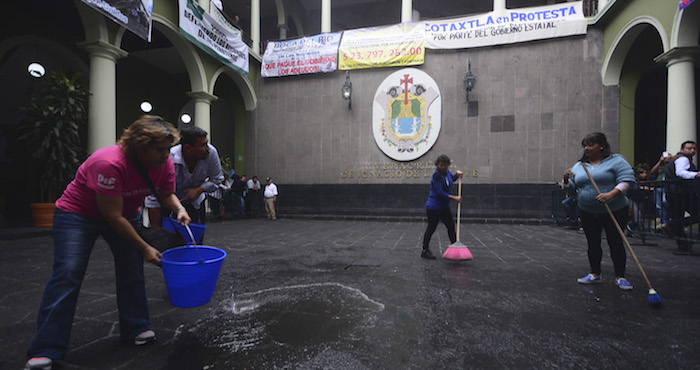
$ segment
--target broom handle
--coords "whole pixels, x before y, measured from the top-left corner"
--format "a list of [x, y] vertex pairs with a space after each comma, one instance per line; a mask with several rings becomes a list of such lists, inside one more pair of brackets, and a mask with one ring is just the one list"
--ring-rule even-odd
[[[642, 274], [645, 281], [649, 289], [653, 289], [653, 288], [645, 272], [631, 246], [627, 238], [613, 214], [606, 201], [603, 203], [608, 213], [616, 227], [625, 244]], [[586, 167], [585, 163], [581, 162], [581, 164], [594, 187], [597, 193], [600, 194], [600, 191], [595, 181]]]
[[[457, 219], [457, 227], [456, 240], [459, 241], [460, 239], [460, 226], [461, 206], [461, 202], [462, 201], [458, 202]], [[458, 182], [458, 196], [461, 197], [461, 177], [459, 177]]]

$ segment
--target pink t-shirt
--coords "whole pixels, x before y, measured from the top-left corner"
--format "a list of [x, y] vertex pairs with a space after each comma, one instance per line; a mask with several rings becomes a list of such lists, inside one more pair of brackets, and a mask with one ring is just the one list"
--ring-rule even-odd
[[[56, 203], [56, 207], [64, 211], [77, 213], [99, 219], [105, 219], [98, 207], [96, 194], [98, 193], [106, 196], [123, 198], [123, 215], [128, 218], [133, 217], [143, 203], [145, 196], [151, 193], [150, 189], [139, 173], [133, 161], [127, 158], [119, 145], [115, 145], [95, 151], [79, 168], [75, 178], [68, 186]], [[170, 157], [165, 164], [158, 168], [149, 168], [148, 173], [155, 186], [158, 190], [175, 191], [175, 176], [173, 163]]]

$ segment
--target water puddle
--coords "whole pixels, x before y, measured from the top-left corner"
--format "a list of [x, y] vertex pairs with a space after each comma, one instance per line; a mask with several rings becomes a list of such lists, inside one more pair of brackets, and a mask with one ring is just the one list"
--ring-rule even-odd
[[213, 363], [220, 365], [237, 363], [236, 367], [243, 364], [257, 368], [283, 367], [310, 361], [337, 348], [343, 348], [356, 337], [363, 337], [362, 332], [367, 329], [373, 327], [379, 313], [384, 310], [384, 305], [371, 299], [357, 289], [336, 283], [316, 283], [272, 288], [255, 292], [240, 294], [220, 304], [210, 317], [199, 320], [188, 327], [183, 325], [182, 331], [176, 335], [176, 347], [188, 347], [198, 355], [202, 364]]

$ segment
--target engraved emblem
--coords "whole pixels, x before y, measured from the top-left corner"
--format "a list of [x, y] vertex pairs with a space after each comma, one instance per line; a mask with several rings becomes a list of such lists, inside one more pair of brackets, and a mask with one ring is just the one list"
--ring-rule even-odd
[[396, 160], [407, 161], [418, 158], [427, 152], [435, 142], [440, 129], [440, 94], [436, 83], [426, 73], [414, 68], [406, 68], [392, 74], [381, 84], [376, 93], [373, 115], [373, 130], [376, 143], [386, 155]]

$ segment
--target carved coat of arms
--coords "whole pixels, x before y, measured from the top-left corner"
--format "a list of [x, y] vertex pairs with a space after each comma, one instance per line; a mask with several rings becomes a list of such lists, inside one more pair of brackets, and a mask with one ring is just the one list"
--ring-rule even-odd
[[441, 122], [441, 102], [439, 89], [432, 78], [420, 70], [413, 68], [407, 68], [398, 71], [387, 77], [377, 90], [374, 101], [373, 120], [372, 124], [375, 140], [380, 148], [387, 156], [400, 161], [408, 161], [418, 158], [427, 152], [434, 145], [440, 130]]

